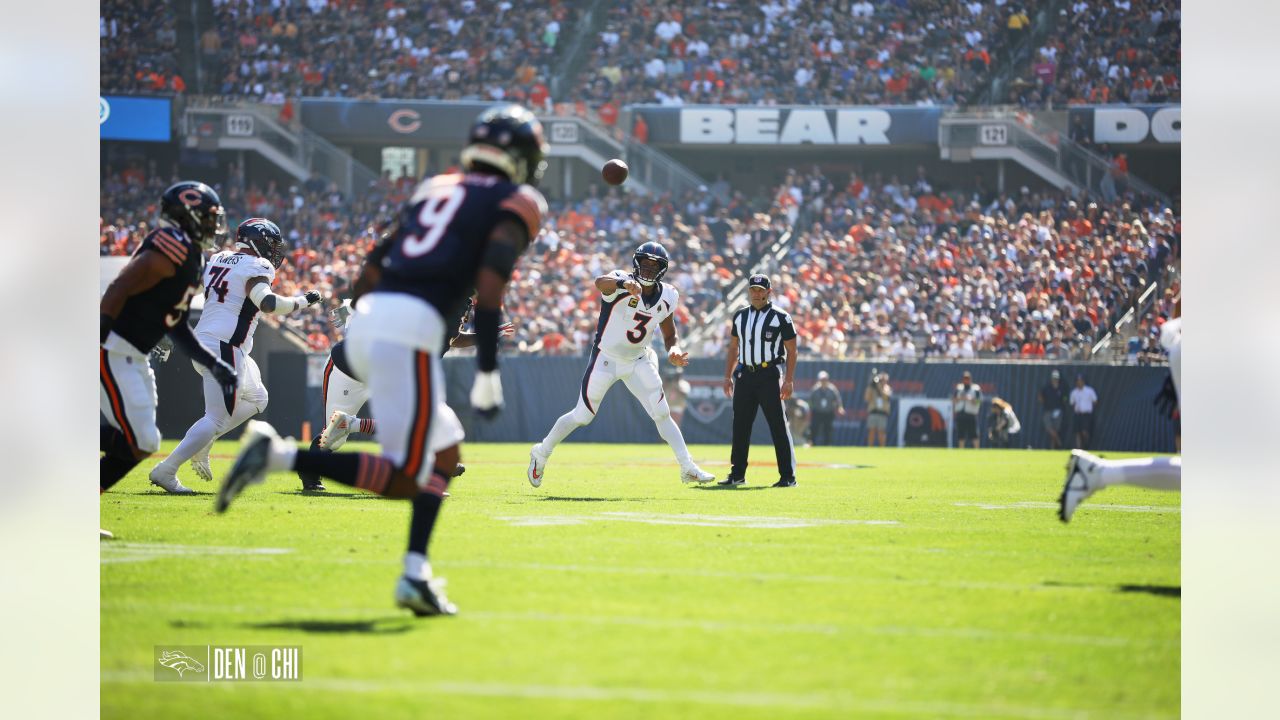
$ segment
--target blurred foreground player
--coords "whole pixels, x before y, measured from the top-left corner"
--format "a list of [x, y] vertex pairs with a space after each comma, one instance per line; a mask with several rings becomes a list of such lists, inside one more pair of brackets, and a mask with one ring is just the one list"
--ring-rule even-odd
[[472, 408], [488, 418], [500, 410], [503, 398], [497, 363], [501, 297], [522, 251], [536, 235], [547, 205], [534, 186], [545, 170], [546, 145], [540, 123], [528, 110], [514, 104], [492, 107], [480, 115], [460, 156], [465, 174], [440, 175], [422, 182], [400, 214], [398, 224], [370, 254], [355, 287], [355, 315], [345, 339], [345, 356], [356, 378], [367, 382], [381, 454], [302, 451], [292, 442], [281, 439], [268, 423], [250, 422], [239, 454], [222, 487], [215, 508], [222, 512], [247, 485], [261, 482], [268, 472], [287, 470], [309, 472], [388, 497], [412, 499], [413, 507], [404, 570], [394, 589], [397, 604], [419, 615], [454, 614], [457, 608], [444, 597], [442, 580], [433, 576], [426, 550], [442, 501], [458, 461], [463, 428], [446, 404], [443, 371], [440, 361], [448, 333], [445, 318], [455, 317], [476, 293], [475, 323], [478, 369], [470, 397]]
[[[358, 417], [358, 413], [369, 398], [367, 385], [355, 378], [348, 364], [343, 340], [334, 344], [325, 367], [322, 385], [322, 395], [327, 423], [320, 434], [316, 435], [311, 442], [311, 450], [334, 451], [341, 447], [353, 432], [373, 436], [376, 431], [375, 419]], [[475, 333], [463, 330], [472, 302], [460, 322], [448, 324], [452, 329], [446, 350], [475, 346]], [[349, 300], [331, 312], [335, 329], [344, 330], [348, 327], [349, 318], [353, 311]], [[324, 486], [317, 474], [298, 472], [305, 492], [325, 492]], [[499, 326], [500, 337], [514, 336], [514, 324], [507, 322]], [[465, 466], [458, 462], [453, 478], [465, 473]], [[437, 452], [446, 448], [432, 448]]]
[[534, 487], [540, 486], [547, 461], [559, 443], [575, 429], [590, 423], [609, 388], [621, 379], [654, 422], [660, 435], [672, 449], [680, 466], [682, 482], [706, 483], [715, 480], [714, 476], [700, 469], [693, 461], [679, 428], [672, 417], [658, 369], [657, 355], [650, 347], [653, 328], [660, 328], [670, 363], [680, 367], [688, 365], [688, 354], [680, 350], [674, 316], [680, 297], [674, 286], [660, 282], [670, 265], [666, 250], [655, 241], [639, 245], [633, 256], [633, 272], [629, 275], [620, 270], [595, 278], [594, 287], [601, 295], [601, 309], [587, 370], [583, 378], [576, 406], [569, 412], [559, 417], [544, 439], [531, 449], [527, 478]]
[[180, 443], [168, 457], [153, 468], [150, 474], [151, 482], [174, 494], [195, 494], [178, 480], [177, 471], [188, 458], [196, 475], [207, 482], [212, 480], [209, 453], [212, 442], [267, 408], [268, 394], [257, 364], [251, 355], [260, 312], [284, 316], [320, 302], [320, 293], [313, 290], [297, 297], [282, 297], [272, 292], [271, 286], [286, 257], [286, 244], [278, 225], [264, 218], [249, 218], [237, 227], [235, 249], [218, 252], [210, 259], [204, 274], [204, 307], [194, 331], [201, 345], [236, 369], [239, 382], [238, 394], [225, 398], [212, 374], [197, 365], [203, 381], [205, 412], [188, 430]]
[[[1069, 522], [1080, 503], [1101, 489], [1118, 484], [1134, 485], [1155, 489], [1181, 491], [1181, 457], [1158, 457], [1123, 460], [1108, 460], [1096, 457], [1082, 450], [1073, 450], [1067, 468], [1067, 476], [1059, 501], [1059, 516], [1063, 523]], [[1162, 327], [1161, 342], [1168, 352], [1170, 373], [1176, 400], [1180, 406], [1181, 317], [1167, 321]]]
[[238, 383], [234, 368], [200, 345], [187, 321], [191, 299], [200, 291], [205, 258], [202, 251], [211, 248], [226, 231], [225, 214], [216, 191], [203, 183], [187, 181], [170, 186], [162, 195], [157, 229], [148, 234], [118, 276], [106, 290], [100, 302], [100, 409], [108, 424], [100, 427], [100, 492], [108, 490], [148, 455], [158, 450], [161, 438], [156, 422], [157, 393], [154, 374], [147, 357], [166, 334], [194, 360], [207, 368], [224, 397], [234, 397]]

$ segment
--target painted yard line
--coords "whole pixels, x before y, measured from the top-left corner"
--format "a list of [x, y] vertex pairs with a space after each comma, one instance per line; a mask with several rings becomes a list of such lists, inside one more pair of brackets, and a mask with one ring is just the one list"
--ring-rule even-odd
[[667, 514], [614, 511], [583, 515], [551, 515], [495, 516], [495, 519], [505, 521], [514, 526], [542, 526], [577, 525], [601, 521], [618, 521], [662, 525], [674, 525], [716, 527], [731, 527], [765, 529], [784, 529], [844, 525], [899, 525], [897, 520], [840, 520], [812, 518], [733, 516], [698, 514]]
[[[1076, 720], [1100, 715], [1094, 711], [1004, 704], [970, 704], [861, 697], [850, 692], [744, 692], [705, 690], [666, 690], [649, 688], [519, 684], [460, 681], [421, 681], [345, 679], [307, 676], [302, 682], [273, 684], [262, 692], [308, 691], [372, 694], [394, 693], [419, 696], [446, 695], [492, 698], [596, 702], [635, 702], [659, 704], [680, 703], [721, 706], [823, 710], [935, 717], [1024, 719], [1029, 720]], [[100, 676], [101, 683], [110, 685], [155, 683], [150, 673], [131, 671], [104, 671]], [[1156, 720], [1175, 716], [1163, 714], [1127, 715], [1106, 711], [1107, 718]]]
[[[952, 504], [958, 507], [976, 507], [989, 510], [1022, 509], [1050, 509], [1057, 510], [1060, 505], [1056, 502], [1028, 501], [1022, 501], [1005, 504], [958, 502]], [[1088, 503], [1083, 506], [1093, 509], [1135, 513], [1155, 513], [1160, 514], [1181, 513], [1181, 506], [1143, 506]]]
[[200, 556], [204, 557], [221, 556], [241, 558], [247, 556], [277, 556], [295, 552], [290, 548], [216, 546], [205, 546], [109, 541], [100, 544], [101, 554], [100, 562], [104, 564], [130, 562], [144, 562], [163, 558]]

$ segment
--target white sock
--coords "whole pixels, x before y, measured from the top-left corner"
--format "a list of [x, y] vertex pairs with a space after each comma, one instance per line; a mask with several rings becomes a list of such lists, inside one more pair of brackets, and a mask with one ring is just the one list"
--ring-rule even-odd
[[661, 437], [672, 449], [682, 469], [694, 464], [681, 432], [672, 417], [668, 415], [662, 420], [655, 423], [657, 429]]
[[1101, 486], [1105, 487], [1118, 484], [1134, 485], [1153, 489], [1181, 491], [1181, 457], [1156, 457], [1127, 460], [1101, 460], [1099, 478]]
[[559, 417], [553, 427], [541, 443], [541, 448], [544, 455], [549, 457], [557, 445], [574, 430], [583, 425], [575, 420], [572, 411]]
[[419, 580], [428, 580], [431, 576], [431, 567], [425, 555], [421, 553], [413, 552], [407, 552], [404, 557], [404, 573], [406, 577]]
[[216, 433], [216, 423], [210, 416], [204, 415], [191, 426], [182, 440], [172, 453], [156, 467], [167, 475], [174, 475], [182, 464], [212, 442]]

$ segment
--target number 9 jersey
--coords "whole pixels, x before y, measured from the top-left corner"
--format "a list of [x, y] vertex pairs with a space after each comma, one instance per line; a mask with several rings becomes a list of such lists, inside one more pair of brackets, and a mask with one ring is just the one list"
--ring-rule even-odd
[[547, 209], [544, 197], [532, 186], [513, 183], [500, 176], [477, 173], [437, 175], [422, 182], [400, 216], [398, 229], [382, 247], [381, 279], [376, 290], [411, 294], [426, 300], [445, 318], [458, 317], [465, 311], [493, 229], [504, 215], [514, 218], [526, 231], [528, 244], [533, 244]]
[[[620, 287], [613, 293], [602, 295], [602, 304], [594, 344], [600, 351], [621, 359], [636, 359], [643, 355], [656, 334], [660, 334], [659, 325], [674, 313], [679, 301], [679, 293], [673, 286], [659, 281], [657, 291], [647, 297], [643, 294], [637, 298]], [[611, 275], [620, 283], [630, 278], [628, 274], [615, 270]]]

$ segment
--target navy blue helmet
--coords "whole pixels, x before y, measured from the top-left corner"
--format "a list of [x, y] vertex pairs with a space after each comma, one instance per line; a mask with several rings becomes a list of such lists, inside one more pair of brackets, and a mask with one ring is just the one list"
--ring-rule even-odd
[[251, 218], [244, 221], [238, 226], [236, 241], [237, 247], [253, 250], [257, 255], [268, 260], [274, 267], [278, 268], [282, 265], [285, 258], [286, 245], [279, 227], [274, 223], [263, 218]]
[[[667, 271], [669, 264], [669, 257], [667, 252], [659, 243], [650, 241], [643, 244], [637, 248], [633, 256], [633, 267], [635, 279], [642, 285], [648, 287], [653, 285], [660, 281]], [[654, 261], [647, 268], [642, 266], [642, 260], [649, 260]], [[656, 268], [652, 264], [656, 262]]]
[[190, 241], [205, 249], [211, 248], [227, 231], [225, 213], [217, 192], [207, 185], [196, 181], [183, 181], [170, 186], [162, 195], [159, 214], [162, 219], [180, 228]]
[[461, 153], [461, 161], [464, 168], [471, 171], [477, 163], [505, 174], [511, 182], [536, 186], [548, 166], [545, 157], [549, 151], [540, 122], [530, 111], [519, 105], [511, 104], [494, 106], [484, 111], [476, 120], [470, 132], [468, 143]]

